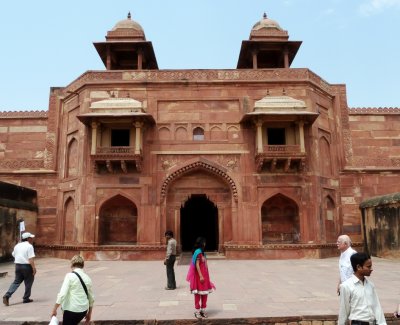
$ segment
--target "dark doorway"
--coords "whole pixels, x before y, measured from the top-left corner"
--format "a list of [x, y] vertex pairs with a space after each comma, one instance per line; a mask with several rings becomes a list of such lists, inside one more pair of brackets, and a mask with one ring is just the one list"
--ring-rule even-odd
[[180, 210], [181, 220], [181, 237], [182, 251], [191, 251], [197, 237], [201, 236], [206, 238], [206, 251], [218, 251], [218, 209], [215, 204], [208, 199], [207, 196], [202, 194], [203, 195], [191, 195], [191, 196]]

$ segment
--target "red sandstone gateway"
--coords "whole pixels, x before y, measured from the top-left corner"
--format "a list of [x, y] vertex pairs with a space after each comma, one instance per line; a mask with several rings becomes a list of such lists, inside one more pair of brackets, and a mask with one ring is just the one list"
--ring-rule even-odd
[[307, 68], [295, 69], [290, 67], [302, 42], [290, 40], [287, 32], [276, 22], [265, 16], [251, 28], [250, 39], [242, 42], [237, 68], [229, 70], [159, 70], [152, 43], [146, 40], [143, 28], [129, 16], [108, 32], [105, 41], [93, 43], [107, 70], [86, 72], [64, 88], [51, 88], [48, 112], [0, 112], [0, 172], [3, 181], [36, 190], [38, 212], [23, 216], [31, 231], [37, 235], [36, 250], [41, 255], [69, 258], [79, 250], [86, 259], [162, 259], [165, 252], [164, 233], [168, 228], [175, 232], [179, 251], [189, 251], [198, 235], [206, 237], [208, 249], [232, 259], [244, 258], [261, 259], [324, 257], [336, 254], [336, 237], [345, 232], [356, 242], [362, 239], [361, 219], [358, 205], [365, 198], [398, 190], [400, 151], [397, 138], [400, 127], [399, 109], [348, 109], [345, 86], [329, 84]]

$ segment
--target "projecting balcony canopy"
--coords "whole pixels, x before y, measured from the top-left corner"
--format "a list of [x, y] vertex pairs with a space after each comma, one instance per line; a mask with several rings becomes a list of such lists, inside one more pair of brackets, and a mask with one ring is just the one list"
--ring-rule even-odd
[[265, 120], [290, 121], [294, 121], [301, 120], [312, 123], [316, 120], [319, 115], [319, 113], [308, 111], [304, 101], [298, 100], [288, 96], [267, 96], [255, 102], [254, 109], [253, 111], [245, 114], [241, 120], [241, 122]]
[[91, 122], [101, 122], [102, 120], [106, 120], [110, 121], [115, 120], [123, 120], [127, 122], [132, 121], [136, 121], [147, 122], [151, 124], [156, 123], [152, 115], [147, 113], [144, 111], [142, 103], [136, 100], [129, 98], [112, 98], [110, 99], [103, 100], [92, 103], [90, 107], [91, 112], [81, 114], [77, 116], [80, 121], [86, 125], [90, 126]]

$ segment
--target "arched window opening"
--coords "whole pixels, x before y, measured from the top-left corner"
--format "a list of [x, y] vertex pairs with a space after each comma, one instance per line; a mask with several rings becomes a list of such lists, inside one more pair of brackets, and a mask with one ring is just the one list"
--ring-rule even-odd
[[193, 140], [196, 141], [203, 141], [204, 139], [204, 130], [200, 127], [196, 127], [193, 131]]

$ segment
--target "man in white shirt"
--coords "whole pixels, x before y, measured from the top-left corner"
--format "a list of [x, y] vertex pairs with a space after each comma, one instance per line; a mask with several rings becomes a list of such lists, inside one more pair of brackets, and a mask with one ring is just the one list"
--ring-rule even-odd
[[15, 268], [15, 279], [4, 296], [3, 297], [3, 301], [4, 305], [9, 306], [9, 299], [18, 288], [23, 281], [25, 285], [25, 292], [23, 298], [23, 303], [29, 303], [33, 301], [30, 297], [31, 293], [31, 289], [34, 281], [34, 277], [36, 273], [36, 268], [34, 260], [35, 256], [33, 245], [32, 247], [34, 235], [28, 232], [22, 233], [22, 241], [15, 246], [12, 254], [14, 258]]
[[351, 241], [349, 235], [340, 235], [337, 240], [337, 245], [338, 249], [341, 253], [339, 260], [339, 273], [340, 275], [337, 287], [337, 293], [340, 294], [340, 284], [342, 283], [352, 276], [353, 270], [350, 260], [351, 256], [357, 252], [351, 247]]
[[167, 247], [166, 256], [164, 261], [164, 265], [166, 265], [167, 281], [167, 286], [164, 288], [167, 290], [172, 290], [176, 289], [176, 285], [174, 269], [174, 264], [176, 260], [176, 247], [177, 243], [175, 239], [173, 237], [173, 232], [169, 230], [165, 232], [165, 236], [167, 241]]
[[355, 253], [350, 258], [354, 273], [351, 277], [341, 284], [340, 289], [340, 305], [338, 325], [347, 325], [350, 319], [352, 325], [386, 325], [386, 321], [377, 295], [373, 283], [366, 278], [372, 273], [372, 262], [370, 256], [365, 253]]

